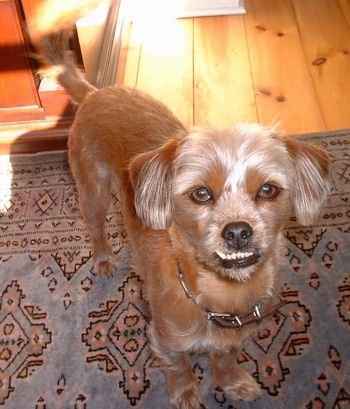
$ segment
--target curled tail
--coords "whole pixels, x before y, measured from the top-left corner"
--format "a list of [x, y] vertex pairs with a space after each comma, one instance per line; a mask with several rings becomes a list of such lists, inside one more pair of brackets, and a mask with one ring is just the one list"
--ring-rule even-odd
[[37, 44], [38, 53], [35, 57], [45, 66], [46, 66], [45, 71], [50, 77], [54, 77], [57, 81], [66, 91], [74, 104], [79, 104], [83, 102], [87, 96], [95, 92], [97, 89], [87, 81], [77, 66], [75, 56], [73, 52], [69, 50], [69, 45], [70, 31], [66, 30], [63, 30], [41, 37]]

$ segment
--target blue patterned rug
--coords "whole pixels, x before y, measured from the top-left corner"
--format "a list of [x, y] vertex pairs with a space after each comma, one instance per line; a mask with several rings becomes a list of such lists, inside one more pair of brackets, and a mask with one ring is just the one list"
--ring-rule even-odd
[[[82, 409], [169, 408], [164, 376], [149, 349], [146, 335], [147, 319], [141, 293], [141, 278], [129, 267], [130, 251], [118, 200], [115, 194], [107, 219], [108, 233], [115, 251], [125, 266], [109, 281], [93, 274], [90, 242], [76, 204], [76, 192], [69, 169], [66, 151], [22, 156], [0, 157], [0, 399], [0, 406], [10, 409]], [[289, 263], [283, 273], [284, 295], [288, 302], [274, 320], [247, 343], [238, 360], [252, 375], [264, 391], [262, 397], [253, 402], [232, 402], [212, 383], [209, 362], [205, 356], [193, 357], [193, 368], [200, 382], [204, 402], [207, 409], [339, 409], [350, 408], [350, 130], [325, 134], [305, 135], [306, 139], [322, 144], [329, 152], [333, 161], [333, 187], [331, 200], [317, 225], [301, 228], [292, 218], [286, 229], [286, 253]]]

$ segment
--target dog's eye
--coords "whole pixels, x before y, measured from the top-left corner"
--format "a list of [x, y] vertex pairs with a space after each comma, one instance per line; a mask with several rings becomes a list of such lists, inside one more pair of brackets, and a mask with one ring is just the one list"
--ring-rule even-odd
[[189, 196], [195, 203], [200, 204], [205, 204], [209, 202], [213, 199], [213, 195], [211, 191], [207, 188], [203, 186], [192, 191]]
[[257, 195], [257, 199], [259, 200], [266, 201], [271, 201], [275, 200], [278, 196], [280, 192], [280, 188], [272, 184], [268, 183], [265, 183], [261, 188]]

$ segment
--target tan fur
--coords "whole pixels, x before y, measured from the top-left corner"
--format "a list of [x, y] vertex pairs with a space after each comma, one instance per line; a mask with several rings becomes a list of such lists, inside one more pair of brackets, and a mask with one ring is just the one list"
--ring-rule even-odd
[[[70, 29], [75, 23], [79, 19], [87, 15], [103, 3], [103, 0], [71, 0], [67, 1], [57, 0], [36, 0], [35, 6], [30, 10], [31, 14], [29, 21], [30, 24], [29, 29], [32, 41], [36, 44], [42, 39], [42, 37], [59, 30]], [[111, 0], [112, 5], [116, 0]]]
[[[210, 353], [212, 360], [214, 381], [233, 399], [253, 400], [261, 394], [259, 386], [237, 363], [236, 357], [244, 340], [257, 330], [258, 323], [249, 324], [240, 330], [223, 328], [208, 320], [200, 305], [221, 313], [242, 314], [250, 312], [257, 303], [262, 303], [262, 312], [272, 306], [279, 291], [279, 274], [284, 261], [283, 226], [293, 209], [300, 221], [310, 223], [316, 220], [329, 192], [329, 158], [323, 150], [281, 134], [273, 128], [245, 124], [222, 130], [212, 128], [187, 130], [163, 104], [135, 89], [118, 86], [97, 90], [89, 88], [62, 52], [61, 57], [45, 56], [61, 66], [59, 79], [73, 99], [81, 101], [69, 138], [69, 155], [71, 167], [78, 188], [80, 207], [92, 240], [95, 269], [101, 276], [111, 277], [118, 266], [104, 229], [112, 181], [118, 181], [126, 227], [133, 246], [136, 271], [143, 276], [152, 319], [149, 330], [150, 346], [161, 361], [167, 377], [171, 403], [181, 409], [200, 408], [200, 393], [189, 359], [189, 352]], [[224, 239], [225, 228], [237, 222], [250, 226], [252, 235], [246, 240], [247, 228]], [[220, 258], [217, 254], [233, 255], [245, 261], [251, 254], [254, 260], [241, 267], [234, 262]], [[178, 278], [179, 264], [194, 300], [188, 298]], [[238, 245], [227, 241], [237, 238], [245, 242]]]

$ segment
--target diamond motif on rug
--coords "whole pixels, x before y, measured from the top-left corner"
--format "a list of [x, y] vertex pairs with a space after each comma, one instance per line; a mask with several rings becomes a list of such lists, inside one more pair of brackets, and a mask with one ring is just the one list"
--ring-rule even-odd
[[34, 205], [35, 209], [35, 213], [39, 213], [40, 216], [44, 216], [44, 215], [48, 216], [51, 210], [56, 206], [57, 206], [57, 198], [52, 190], [46, 190], [42, 193], [39, 192], [39, 198], [35, 200]]
[[[37, 322], [46, 317], [46, 313], [42, 313], [38, 316], [34, 313], [28, 315], [26, 306], [23, 306], [23, 300], [26, 298], [17, 281], [14, 281], [8, 285], [1, 295], [0, 316], [0, 367], [1, 371], [0, 378], [0, 404], [3, 404], [15, 388], [11, 386], [12, 380], [16, 373], [18, 379], [25, 379], [28, 375], [28, 367], [34, 368], [42, 365], [42, 361], [41, 357], [44, 350], [51, 341], [51, 333], [43, 323]], [[33, 312], [34, 306], [30, 306], [28, 310]]]
[[0, 334], [1, 338], [0, 355], [0, 368], [3, 373], [9, 365], [14, 361], [28, 342], [28, 338], [24, 332], [21, 328], [20, 324], [16, 320], [15, 318], [10, 312], [3, 320], [0, 324]]
[[130, 302], [127, 308], [123, 309], [120, 314], [116, 319], [110, 329], [108, 334], [111, 341], [130, 366], [134, 365], [138, 357], [148, 342], [145, 331], [145, 321], [142, 314], [138, 308]]
[[[141, 280], [133, 271], [127, 277], [123, 284], [118, 290], [121, 295], [121, 300], [110, 300], [100, 309], [89, 313], [90, 318], [95, 318], [82, 336], [83, 341], [89, 349], [88, 362], [105, 362], [104, 368], [108, 372], [120, 369], [122, 373], [122, 379], [119, 384], [124, 396], [133, 407], [149, 391], [150, 383], [145, 370], [146, 365], [150, 359], [151, 353], [147, 347], [148, 342], [146, 334], [147, 321], [144, 315], [136, 305], [142, 303]], [[125, 300], [130, 300], [124, 308]]]

